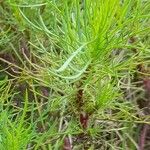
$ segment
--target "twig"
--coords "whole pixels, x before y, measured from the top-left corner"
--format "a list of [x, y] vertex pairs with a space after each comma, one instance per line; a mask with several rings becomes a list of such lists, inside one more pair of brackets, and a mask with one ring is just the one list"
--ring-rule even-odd
[[143, 126], [143, 130], [142, 128], [141, 133], [139, 141], [139, 150], [144, 150], [145, 145], [145, 141], [148, 129], [149, 129], [149, 125], [146, 124]]

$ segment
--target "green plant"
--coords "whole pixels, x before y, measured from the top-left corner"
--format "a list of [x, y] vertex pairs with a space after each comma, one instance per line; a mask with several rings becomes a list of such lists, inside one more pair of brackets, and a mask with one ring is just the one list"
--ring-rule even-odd
[[[138, 83], [144, 76], [149, 77], [149, 72], [143, 72], [137, 68], [143, 63], [148, 69], [149, 40], [147, 36], [149, 31], [148, 25], [149, 21], [148, 16], [149, 2], [142, 0], [82, 0], [62, 0], [58, 1], [52, 0], [37, 1], [33, 0], [27, 1], [7, 0], [1, 2], [0, 11], [1, 14], [0, 19], [1, 33], [0, 47], [2, 50], [0, 53], [1, 68], [0, 76], [2, 87], [2, 100], [7, 99], [1, 105], [2, 110], [0, 119], [2, 124], [0, 139], [1, 149], [25, 149], [59, 149], [68, 147], [76, 149], [138, 149], [138, 144], [137, 133], [139, 128], [137, 124], [150, 124], [149, 120], [140, 116], [140, 109], [137, 104], [137, 99], [144, 93], [142, 88]], [[132, 126], [134, 130], [130, 130]]]

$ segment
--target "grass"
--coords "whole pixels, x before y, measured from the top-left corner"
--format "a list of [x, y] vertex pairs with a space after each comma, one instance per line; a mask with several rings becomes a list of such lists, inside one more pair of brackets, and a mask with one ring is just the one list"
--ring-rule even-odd
[[[141, 133], [146, 124], [150, 126], [149, 113], [147, 108], [150, 104], [147, 96], [150, 90], [148, 82], [150, 73], [149, 68], [149, 35], [150, 30], [149, 25], [150, 22], [149, 17], [150, 3], [146, 0], [82, 0], [50, 0], [29, 0], [6, 0], [0, 2], [0, 76], [0, 150], [19, 150], [23, 149], [48, 150], [58, 150], [62, 149], [67, 150], [76, 150], [83, 149], [94, 150], [99, 149], [104, 150], [108, 149], [117, 150], [135, 150], [139, 148], [143, 150], [142, 144], [144, 144], [145, 149], [150, 146], [145, 137]], [[140, 143], [140, 139], [144, 139], [144, 143]]]

